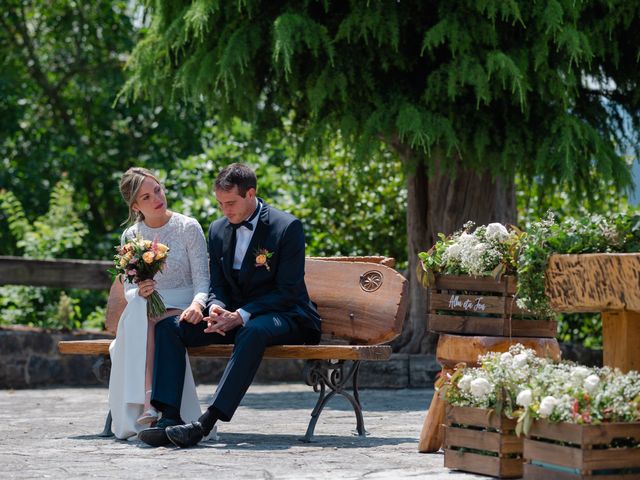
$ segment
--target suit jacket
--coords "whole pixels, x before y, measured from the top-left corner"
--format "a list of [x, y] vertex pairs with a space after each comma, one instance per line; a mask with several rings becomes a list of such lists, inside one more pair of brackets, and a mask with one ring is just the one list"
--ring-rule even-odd
[[[232, 228], [229, 221], [223, 217], [211, 223], [208, 234], [208, 244], [211, 280], [207, 309], [213, 304], [223, 303], [225, 308], [232, 311], [241, 308], [250, 313], [252, 317], [262, 314], [281, 314], [294, 321], [304, 330], [308, 339], [306, 343], [318, 343], [320, 336], [320, 317], [308, 294], [304, 279], [305, 253], [305, 238], [301, 222], [292, 215], [269, 206], [260, 199], [261, 205], [258, 221], [246, 254], [243, 260], [237, 282], [232, 275], [232, 266], [234, 253], [231, 249]], [[265, 250], [271, 254], [267, 262], [268, 267], [256, 265], [256, 256], [260, 250]]]

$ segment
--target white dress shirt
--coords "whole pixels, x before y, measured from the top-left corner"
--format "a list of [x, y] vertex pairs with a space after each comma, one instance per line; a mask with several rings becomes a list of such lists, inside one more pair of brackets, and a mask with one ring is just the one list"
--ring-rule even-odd
[[[241, 226], [236, 230], [236, 245], [232, 268], [235, 270], [240, 270], [244, 258], [246, 254], [253, 235], [256, 229], [260, 213], [261, 206], [260, 202], [256, 198], [256, 205], [257, 213], [250, 222], [253, 226], [253, 230], [248, 229], [245, 225]], [[252, 315], [240, 307], [237, 311], [241, 316], [243, 321], [243, 325], [245, 325]], [[247, 219], [252, 216], [250, 214]]]

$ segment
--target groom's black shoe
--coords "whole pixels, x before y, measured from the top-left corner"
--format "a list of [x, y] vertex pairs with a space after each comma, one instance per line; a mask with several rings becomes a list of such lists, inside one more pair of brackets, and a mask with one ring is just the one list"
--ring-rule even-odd
[[143, 442], [153, 447], [157, 447], [169, 445], [171, 443], [166, 434], [166, 429], [181, 424], [177, 421], [169, 418], [161, 418], [157, 423], [155, 427], [143, 430], [138, 433], [138, 438]]
[[166, 435], [171, 442], [178, 447], [185, 448], [196, 445], [204, 436], [204, 432], [200, 423], [198, 422], [192, 422], [191, 424], [179, 425], [168, 427], [166, 430]]

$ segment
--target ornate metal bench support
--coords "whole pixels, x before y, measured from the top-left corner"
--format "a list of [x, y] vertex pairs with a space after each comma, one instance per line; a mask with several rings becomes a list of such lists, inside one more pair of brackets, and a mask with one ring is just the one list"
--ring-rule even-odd
[[[307, 443], [311, 442], [317, 421], [322, 411], [330, 399], [337, 394], [341, 395], [348, 400], [354, 409], [357, 425], [357, 431], [360, 436], [366, 436], [357, 383], [360, 361], [353, 361], [350, 368], [345, 372], [345, 361], [309, 360], [305, 363], [304, 372], [306, 385], [312, 386], [315, 392], [319, 392], [319, 397], [311, 414], [311, 418], [305, 435], [301, 440]], [[344, 389], [351, 379], [353, 395]], [[326, 386], [331, 390], [327, 395]]]
[[[101, 355], [99, 359], [94, 363], [92, 370], [97, 379], [103, 384], [108, 385], [111, 367], [110, 355]], [[109, 411], [105, 421], [104, 430], [97, 435], [100, 437], [112, 437], [114, 435], [111, 429], [112, 423], [112, 416], [110, 411]]]

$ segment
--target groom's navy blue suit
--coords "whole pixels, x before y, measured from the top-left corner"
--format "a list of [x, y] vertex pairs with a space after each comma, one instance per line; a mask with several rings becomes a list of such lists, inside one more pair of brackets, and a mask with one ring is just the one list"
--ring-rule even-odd
[[[308, 295], [304, 281], [305, 239], [300, 221], [291, 215], [273, 208], [261, 201], [261, 208], [255, 230], [239, 271], [232, 271], [232, 265], [235, 252], [233, 225], [224, 217], [213, 222], [209, 228], [208, 243], [211, 283], [207, 309], [214, 304], [222, 304], [226, 310], [233, 311], [240, 308], [251, 315], [245, 326], [238, 327], [223, 336], [216, 333], [205, 333], [206, 321], [196, 325], [177, 321], [177, 317], [170, 317], [156, 324], [154, 373], [152, 403], [159, 402], [179, 409], [183, 386], [185, 367], [185, 347], [234, 343], [233, 353], [218, 386], [211, 409], [224, 421], [229, 421], [253, 380], [267, 346], [282, 344], [318, 343], [320, 336], [320, 318]], [[261, 249], [270, 253], [267, 265], [256, 265], [256, 256]]]

